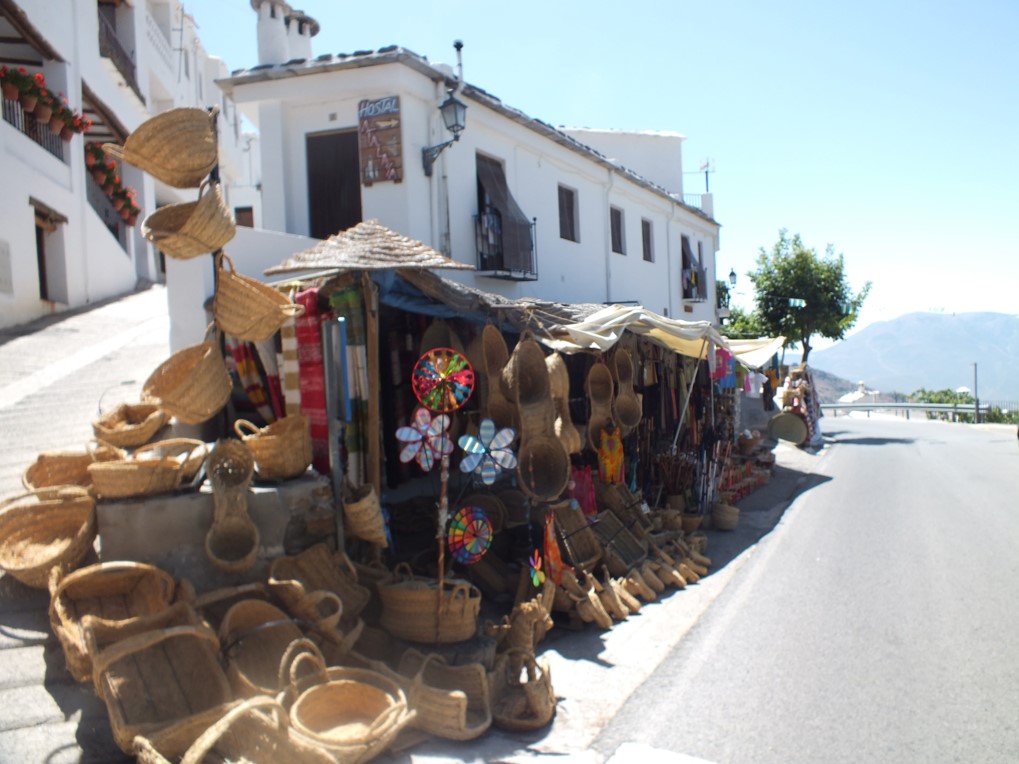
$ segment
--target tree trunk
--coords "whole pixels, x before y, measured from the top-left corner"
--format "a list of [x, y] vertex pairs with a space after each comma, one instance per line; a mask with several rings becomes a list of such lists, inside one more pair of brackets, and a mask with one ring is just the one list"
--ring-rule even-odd
[[809, 343], [809, 337], [805, 337], [801, 341], [803, 352], [801, 360], [801, 364], [805, 366], [807, 364], [809, 355], [811, 350], [811, 347]]

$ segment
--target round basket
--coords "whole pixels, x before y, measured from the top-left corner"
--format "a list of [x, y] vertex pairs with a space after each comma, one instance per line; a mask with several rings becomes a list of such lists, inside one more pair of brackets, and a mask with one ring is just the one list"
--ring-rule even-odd
[[251, 697], [255, 695], [275, 694], [283, 689], [279, 681], [280, 663], [290, 644], [304, 637], [301, 629], [284, 611], [261, 599], [247, 599], [236, 603], [229, 608], [220, 624], [219, 635], [223, 653], [227, 662], [227, 674], [238, 697]]
[[301, 415], [292, 415], [281, 419], [261, 429], [250, 422], [242, 419], [235, 422], [234, 429], [236, 433], [252, 452], [259, 478], [266, 480], [286, 480], [303, 474], [312, 462], [312, 449], [308, 417]]
[[151, 212], [143, 221], [141, 231], [143, 236], [165, 254], [176, 259], [188, 259], [217, 251], [236, 236], [236, 224], [223, 198], [219, 184], [206, 182], [202, 186], [198, 201], [170, 204]]
[[737, 507], [722, 503], [716, 503], [713, 508], [712, 513], [712, 524], [714, 528], [721, 530], [733, 530], [737, 527], [739, 519], [740, 511]]
[[204, 546], [208, 559], [220, 570], [225, 573], [239, 573], [248, 571], [253, 567], [256, 560], [260, 541], [260, 535], [257, 526], [246, 517], [231, 516], [214, 523], [205, 536]]
[[188, 424], [199, 424], [209, 419], [225, 405], [231, 393], [232, 382], [217, 344], [207, 340], [200, 344], [186, 348], [174, 354], [154, 371], [146, 381], [143, 388], [146, 395], [158, 401], [162, 408], [182, 422]]
[[274, 335], [286, 320], [303, 315], [304, 306], [292, 302], [281, 292], [255, 279], [237, 273], [232, 260], [224, 251], [216, 255], [217, 283], [214, 300], [214, 313], [217, 325], [226, 333], [241, 340], [256, 342], [263, 341]]
[[102, 145], [106, 153], [145, 171], [162, 181], [177, 188], [195, 188], [211, 172], [218, 160], [217, 144], [215, 130], [218, 106], [209, 110], [191, 107], [182, 107], [168, 110], [151, 118], [142, 124], [128, 136], [123, 147], [109, 143]]
[[476, 493], [470, 495], [458, 502], [458, 506], [475, 506], [482, 510], [491, 525], [492, 533], [497, 533], [505, 529], [507, 510], [501, 499], [493, 495]]
[[550, 501], [559, 497], [565, 489], [569, 481], [571, 463], [569, 455], [560, 440], [553, 436], [540, 436], [530, 438], [523, 442], [519, 450], [517, 471], [519, 488], [530, 497], [542, 501]]
[[445, 643], [465, 641], [475, 636], [481, 599], [480, 591], [466, 580], [444, 579], [441, 596], [435, 579], [415, 578], [405, 563], [396, 568], [392, 581], [378, 584], [377, 589], [382, 605], [381, 626], [394, 636], [410, 641], [424, 643]]
[[92, 479], [87, 467], [94, 462], [116, 460], [126, 458], [126, 453], [120, 449], [103, 443], [98, 443], [89, 448], [88, 452], [47, 452], [39, 454], [35, 462], [26, 469], [22, 476], [22, 483], [27, 490], [31, 491], [49, 487], [72, 485], [87, 487], [92, 486]]
[[41, 489], [10, 498], [0, 503], [0, 568], [30, 587], [47, 588], [51, 569], [56, 566], [63, 573], [76, 567], [85, 557], [92, 547], [96, 535], [95, 502], [84, 488], [75, 485]]
[[169, 417], [156, 403], [142, 402], [137, 404], [123, 403], [93, 422], [93, 430], [97, 438], [114, 446], [125, 448], [137, 447], [147, 443], [166, 422]]

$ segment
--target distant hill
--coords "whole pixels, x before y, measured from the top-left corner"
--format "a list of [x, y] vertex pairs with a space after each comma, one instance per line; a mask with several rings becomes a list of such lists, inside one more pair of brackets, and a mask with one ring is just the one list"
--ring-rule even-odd
[[854, 382], [863, 381], [867, 388], [889, 394], [895, 392], [909, 394], [921, 388], [930, 390], [955, 389], [964, 386], [972, 390], [974, 383], [974, 362], [977, 362], [977, 391], [982, 401], [1019, 401], [1019, 316], [997, 313], [964, 313], [958, 314], [910, 313], [893, 320], [872, 324], [829, 348], [812, 351], [809, 360], [811, 367]]

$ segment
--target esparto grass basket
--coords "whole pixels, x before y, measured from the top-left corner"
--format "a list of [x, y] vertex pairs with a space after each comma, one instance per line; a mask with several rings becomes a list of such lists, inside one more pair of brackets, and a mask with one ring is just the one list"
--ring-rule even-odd
[[244, 341], [258, 342], [272, 337], [287, 320], [300, 316], [304, 311], [303, 305], [293, 303], [282, 292], [260, 281], [237, 272], [232, 259], [224, 251], [216, 255], [217, 283], [214, 300], [214, 313], [217, 324], [226, 334]]
[[413, 642], [439, 644], [463, 641], [473, 638], [477, 630], [477, 620], [480, 609], [481, 594], [477, 587], [465, 580], [450, 578], [444, 579], [441, 593], [436, 579], [416, 577], [404, 562], [395, 568], [393, 580], [377, 586], [382, 606], [380, 625], [393, 636]]
[[51, 628], [62, 645], [68, 670], [77, 681], [82, 682], [92, 679], [92, 662], [85, 644], [83, 624], [87, 617], [93, 625], [103, 625], [110, 628], [121, 627], [159, 613], [168, 608], [175, 592], [174, 580], [169, 574], [157, 567], [148, 564], [128, 561], [119, 561], [93, 564], [63, 576], [57, 568], [52, 569], [49, 581], [50, 598], [49, 617]]
[[425, 654], [409, 647], [399, 661], [399, 671], [407, 691], [410, 704], [417, 714], [411, 725], [425, 732], [447, 739], [464, 741], [478, 738], [491, 727], [492, 717], [488, 676], [484, 666], [478, 662], [450, 666], [441, 655], [434, 653]]
[[332, 552], [325, 543], [318, 543], [296, 555], [280, 557], [273, 561], [270, 567], [268, 584], [273, 593], [294, 613], [315, 613], [317, 609], [316, 603], [309, 601], [317, 590], [334, 593], [342, 603], [342, 618], [345, 625], [349, 628], [367, 606], [371, 597], [371, 591], [359, 583], [358, 575], [349, 558], [344, 552]]
[[51, 569], [55, 567], [64, 573], [78, 566], [92, 548], [96, 533], [95, 501], [85, 488], [77, 486], [61, 486], [31, 491], [0, 502], [0, 568], [27, 586], [47, 589]]
[[151, 443], [138, 448], [134, 451], [133, 456], [134, 460], [154, 458], [159, 459], [166, 458], [175, 459], [180, 465], [181, 483], [189, 483], [194, 479], [205, 462], [209, 452], [208, 445], [203, 441], [197, 439], [183, 438], [172, 438]]
[[345, 529], [348, 534], [384, 548], [388, 547], [385, 524], [380, 501], [373, 485], [369, 483], [353, 488], [347, 486], [342, 502]]
[[225, 658], [228, 677], [237, 697], [249, 697], [268, 694], [274, 695], [284, 688], [279, 683], [280, 664], [290, 644], [304, 636], [300, 626], [285, 612], [271, 603], [258, 599], [247, 599], [236, 603], [227, 611], [219, 627], [221, 651]]
[[298, 414], [285, 417], [261, 429], [245, 419], [238, 419], [234, 425], [235, 432], [253, 453], [259, 478], [266, 480], [287, 480], [303, 474], [311, 464], [312, 454], [309, 421], [306, 416]]
[[533, 653], [512, 649], [497, 657], [492, 676], [492, 706], [493, 724], [498, 728], [515, 732], [536, 730], [548, 724], [556, 713], [556, 699], [551, 680], [551, 671], [547, 658], [538, 662]]
[[182, 481], [182, 463], [172, 457], [142, 458], [132, 458], [122, 460], [94, 463], [88, 467], [92, 480], [92, 491], [100, 499], [109, 500], [148, 496], [169, 492], [177, 489]]
[[203, 184], [197, 201], [170, 204], [153, 211], [143, 220], [141, 229], [143, 237], [154, 244], [164, 254], [177, 259], [189, 259], [218, 250], [236, 236], [236, 224], [223, 198], [219, 183], [207, 182]]
[[205, 342], [178, 351], [156, 368], [146, 381], [143, 388], [147, 396], [158, 401], [163, 409], [185, 424], [199, 424], [211, 418], [227, 403], [232, 390], [232, 382], [210, 325]]
[[131, 448], [147, 444], [168, 419], [169, 415], [156, 404], [149, 402], [123, 403], [111, 411], [101, 416], [93, 422], [93, 428], [96, 438], [119, 448]]
[[93, 483], [87, 467], [94, 462], [117, 460], [126, 458], [126, 451], [105, 443], [97, 443], [90, 446], [86, 452], [45, 452], [38, 455], [36, 459], [23, 473], [22, 482], [26, 490], [31, 491], [55, 486], [74, 485], [89, 488]]
[[216, 137], [216, 122], [218, 107], [207, 109], [192, 107], [180, 107], [167, 110], [146, 120], [128, 136], [123, 146], [111, 143], [103, 144], [103, 149], [107, 154], [145, 171], [162, 181], [177, 188], [195, 188], [209, 174], [218, 162], [218, 149]]

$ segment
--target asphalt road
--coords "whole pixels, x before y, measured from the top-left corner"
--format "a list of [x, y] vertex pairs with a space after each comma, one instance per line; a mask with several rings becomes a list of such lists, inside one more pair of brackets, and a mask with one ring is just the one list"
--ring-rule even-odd
[[[605, 756], [628, 742], [654, 746], [666, 761], [670, 751], [714, 762], [1019, 762], [1019, 460], [1014, 427], [953, 425], [922, 421], [840, 418], [823, 420], [829, 446], [815, 472], [827, 477], [800, 496], [690, 633], [629, 700], [593, 744]], [[643, 761], [657, 760], [646, 750]]]

